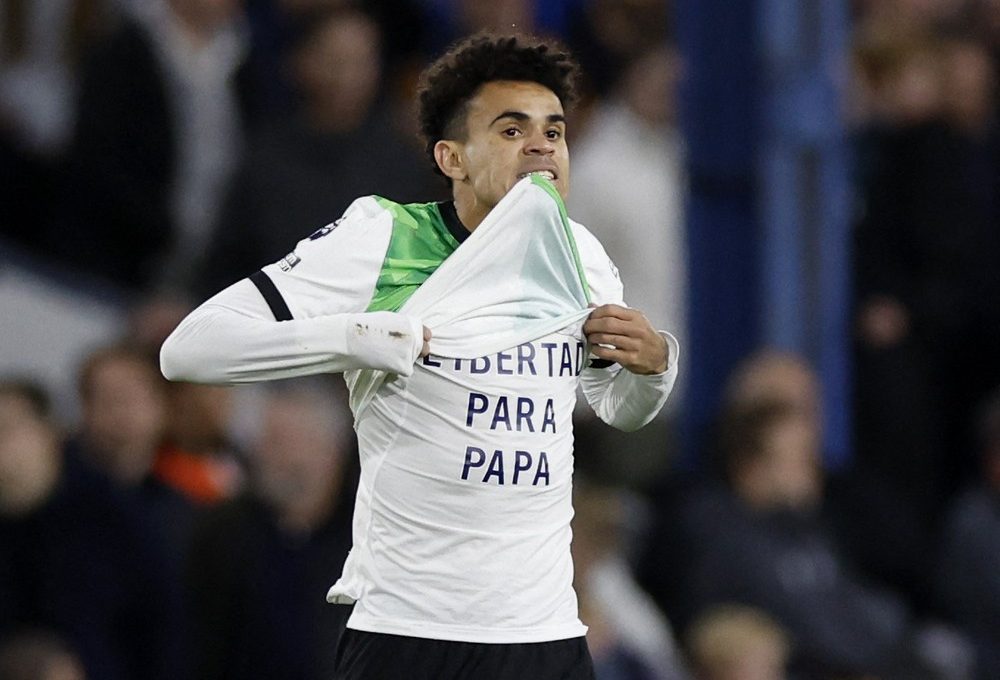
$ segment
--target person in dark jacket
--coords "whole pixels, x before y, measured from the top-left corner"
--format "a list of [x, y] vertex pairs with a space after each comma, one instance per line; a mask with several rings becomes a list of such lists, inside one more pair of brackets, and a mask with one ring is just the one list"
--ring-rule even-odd
[[324, 385], [300, 380], [284, 384], [266, 397], [261, 419], [262, 429], [253, 448], [254, 467], [250, 491], [237, 499], [212, 509], [197, 533], [188, 575], [196, 619], [198, 676], [202, 680], [285, 678], [289, 680], [318, 680], [332, 677], [333, 655], [346, 618], [343, 608], [328, 606], [323, 596], [345, 559], [352, 543], [350, 521], [353, 503], [352, 436], [344, 402], [338, 401]]

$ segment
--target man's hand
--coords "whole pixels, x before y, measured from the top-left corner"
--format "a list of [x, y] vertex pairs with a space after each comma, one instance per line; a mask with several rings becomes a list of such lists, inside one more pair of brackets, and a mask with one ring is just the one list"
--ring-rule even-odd
[[595, 308], [583, 326], [583, 330], [591, 347], [591, 351], [597, 358], [616, 362], [629, 371], [638, 374], [655, 374], [664, 372], [668, 365], [668, 347], [665, 339], [650, 324], [643, 314], [635, 310], [616, 305], [610, 304]]

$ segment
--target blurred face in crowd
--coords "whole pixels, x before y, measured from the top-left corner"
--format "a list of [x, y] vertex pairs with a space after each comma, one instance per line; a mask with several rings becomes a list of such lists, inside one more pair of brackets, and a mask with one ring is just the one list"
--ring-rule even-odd
[[82, 386], [83, 436], [88, 445], [88, 451], [107, 472], [121, 483], [132, 484], [140, 482], [149, 472], [163, 431], [165, 412], [162, 384], [154, 366], [138, 357], [112, 354], [99, 359], [87, 369]]
[[631, 109], [641, 118], [652, 124], [659, 125], [672, 123], [676, 117], [675, 104], [675, 93], [681, 74], [680, 56], [675, 51], [665, 47], [659, 47], [646, 53], [631, 64], [624, 77], [624, 96]]
[[727, 385], [726, 392], [726, 401], [731, 407], [744, 406], [765, 402], [780, 402], [788, 405], [803, 416], [812, 420], [815, 428], [820, 429], [822, 408], [819, 382], [814, 372], [805, 362], [795, 355], [772, 352], [766, 352], [755, 356], [741, 366]]
[[456, 134], [459, 140], [440, 140], [435, 147], [435, 157], [443, 173], [453, 180], [453, 190], [459, 215], [468, 228], [475, 228], [483, 218], [520, 179], [533, 172], [549, 178], [564, 199], [569, 193], [569, 156], [563, 107], [557, 96], [548, 88], [533, 82], [495, 81], [484, 84], [468, 103], [464, 124], [464, 135]]
[[992, 58], [984, 45], [971, 41], [953, 43], [946, 52], [946, 77], [944, 81], [945, 94], [951, 119], [961, 127], [968, 130], [977, 131], [984, 129], [992, 123], [996, 82], [996, 72]]
[[689, 656], [700, 680], [785, 680], [789, 652], [789, 643], [786, 635], [771, 618], [762, 612], [743, 605], [724, 605], [704, 610], [690, 627], [687, 640]]
[[938, 56], [932, 49], [921, 49], [908, 55], [888, 83], [886, 93], [890, 114], [896, 122], [904, 124], [922, 123], [936, 116], [941, 110], [943, 104], [942, 71]]
[[351, 12], [333, 14], [299, 50], [294, 64], [297, 76], [307, 98], [307, 109], [323, 126], [334, 129], [349, 130], [361, 123], [367, 115], [377, 95], [381, 73], [379, 46], [380, 38], [377, 26], [363, 14]]
[[233, 406], [231, 388], [222, 386], [187, 383], [172, 383], [168, 386], [169, 394], [167, 440], [180, 448], [192, 453], [210, 455], [228, 444], [229, 425]]
[[48, 497], [55, 485], [59, 474], [59, 453], [55, 434], [45, 422], [23, 412], [9, 410], [0, 402], [0, 516], [17, 516], [26, 514], [42, 504]]
[[821, 495], [821, 480], [818, 433], [809, 421], [800, 415], [789, 415], [769, 425], [762, 438], [761, 449], [756, 456], [746, 461], [736, 475], [737, 485], [742, 496], [753, 506], [763, 510], [780, 508], [797, 509], [810, 509], [819, 503]]
[[322, 520], [332, 504], [340, 474], [343, 460], [339, 430], [331, 420], [330, 404], [326, 401], [312, 399], [309, 394], [297, 394], [271, 396], [266, 404], [261, 433], [254, 446], [256, 469], [256, 486], [258, 494], [279, 513], [291, 528], [306, 530]]

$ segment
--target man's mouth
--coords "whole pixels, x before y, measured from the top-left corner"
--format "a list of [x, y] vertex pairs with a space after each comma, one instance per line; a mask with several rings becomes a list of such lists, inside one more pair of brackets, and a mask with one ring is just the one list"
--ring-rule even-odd
[[557, 177], [553, 171], [549, 170], [535, 170], [523, 173], [518, 175], [519, 180], [529, 176], [538, 176], [546, 178], [550, 181], [554, 181]]

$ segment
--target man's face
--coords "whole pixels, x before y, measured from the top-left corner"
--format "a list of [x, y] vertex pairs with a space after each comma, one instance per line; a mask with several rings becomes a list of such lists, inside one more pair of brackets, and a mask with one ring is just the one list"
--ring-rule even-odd
[[516, 81], [495, 81], [484, 84], [469, 102], [466, 120], [466, 139], [456, 147], [462, 161], [458, 176], [453, 179], [464, 184], [470, 189], [477, 204], [489, 211], [522, 178], [532, 172], [548, 177], [562, 196], [567, 198], [569, 187], [569, 156], [565, 136], [564, 111], [559, 99], [551, 90], [537, 83]]

